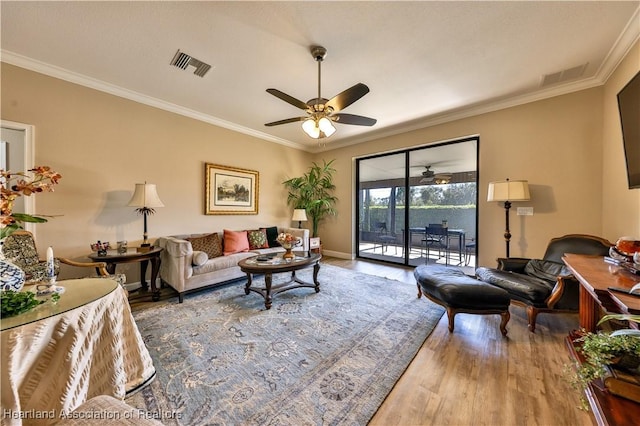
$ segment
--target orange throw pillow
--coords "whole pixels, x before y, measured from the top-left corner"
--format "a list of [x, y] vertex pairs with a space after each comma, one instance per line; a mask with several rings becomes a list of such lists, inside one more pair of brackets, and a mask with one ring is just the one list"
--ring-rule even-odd
[[223, 232], [223, 237], [224, 243], [223, 247], [225, 256], [236, 253], [249, 251], [249, 244], [248, 240], [247, 231], [232, 231], [224, 229]]

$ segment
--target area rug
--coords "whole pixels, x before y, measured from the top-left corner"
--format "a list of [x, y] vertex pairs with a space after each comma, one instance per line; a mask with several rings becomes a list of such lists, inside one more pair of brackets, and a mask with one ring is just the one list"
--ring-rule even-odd
[[[183, 305], [176, 298], [133, 313], [157, 370], [157, 378], [153, 383], [125, 400], [130, 404], [149, 412], [149, 416], [171, 425], [364, 425], [369, 421], [440, 319], [445, 310], [424, 298], [418, 299], [415, 285], [360, 273], [323, 264], [319, 271], [320, 293], [308, 288], [295, 289], [277, 295], [270, 310], [265, 309], [263, 298], [255, 292], [245, 296], [243, 282], [186, 296]], [[312, 269], [296, 271], [298, 277], [311, 281]], [[274, 275], [274, 283], [288, 274]]]

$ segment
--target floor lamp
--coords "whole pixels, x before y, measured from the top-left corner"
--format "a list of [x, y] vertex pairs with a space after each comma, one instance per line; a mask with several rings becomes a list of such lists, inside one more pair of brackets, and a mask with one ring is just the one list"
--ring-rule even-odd
[[504, 202], [505, 214], [505, 223], [506, 221], [504, 237], [506, 244], [506, 257], [510, 258], [510, 243], [511, 235], [509, 225], [509, 210], [513, 201], [526, 201], [530, 199], [530, 194], [527, 180], [511, 180], [507, 179], [504, 181], [489, 182], [487, 202]]

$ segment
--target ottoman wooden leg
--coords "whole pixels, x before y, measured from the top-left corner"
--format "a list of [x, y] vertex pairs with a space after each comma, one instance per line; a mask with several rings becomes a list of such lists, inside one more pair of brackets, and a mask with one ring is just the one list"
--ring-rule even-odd
[[507, 331], [506, 326], [510, 318], [510, 314], [508, 310], [507, 311], [500, 314], [502, 319], [500, 325], [500, 330], [503, 336], [507, 336]]
[[448, 328], [449, 332], [453, 332], [454, 331], [456, 310], [449, 307], [447, 307], [448, 324]]

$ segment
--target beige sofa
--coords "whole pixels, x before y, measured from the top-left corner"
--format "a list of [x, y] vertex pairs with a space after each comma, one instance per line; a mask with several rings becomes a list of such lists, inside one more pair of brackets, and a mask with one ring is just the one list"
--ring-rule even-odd
[[[191, 242], [186, 239], [201, 237], [208, 234], [190, 234], [162, 237], [156, 240], [155, 245], [164, 249], [161, 254], [160, 276], [162, 283], [171, 286], [179, 293], [179, 302], [182, 303], [184, 294], [208, 287], [218, 286], [242, 278], [246, 278], [246, 274], [240, 270], [237, 264], [240, 260], [260, 254], [278, 253], [286, 251], [281, 247], [276, 247], [257, 249], [207, 259], [206, 262], [200, 264], [201, 253], [193, 250]], [[279, 233], [283, 232], [292, 234], [302, 240], [302, 244], [293, 250], [307, 253], [309, 249], [309, 229], [278, 228]], [[224, 235], [219, 231], [220, 238]]]

